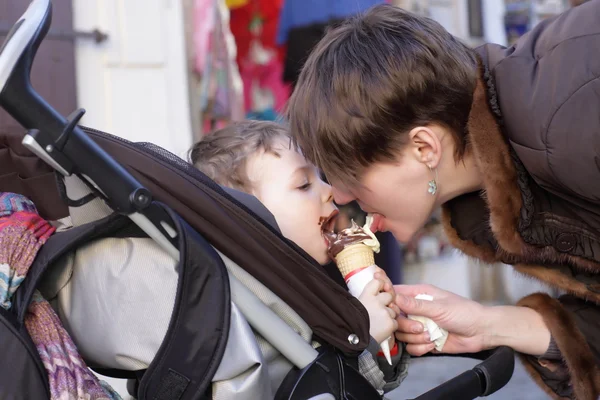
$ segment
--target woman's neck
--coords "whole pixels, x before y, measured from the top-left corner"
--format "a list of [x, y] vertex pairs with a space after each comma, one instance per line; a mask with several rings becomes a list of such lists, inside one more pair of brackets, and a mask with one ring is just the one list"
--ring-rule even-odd
[[438, 201], [440, 205], [448, 201], [467, 193], [478, 191], [483, 189], [483, 179], [473, 155], [471, 151], [467, 151], [462, 160], [456, 163], [453, 157], [445, 161], [444, 165], [438, 169], [438, 182], [439, 192]]

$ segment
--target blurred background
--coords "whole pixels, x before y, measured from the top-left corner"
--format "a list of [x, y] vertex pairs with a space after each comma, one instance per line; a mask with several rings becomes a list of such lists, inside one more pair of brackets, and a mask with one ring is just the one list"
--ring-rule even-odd
[[[184, 158], [192, 143], [215, 129], [244, 118], [272, 120], [279, 118], [305, 59], [328, 27], [385, 0], [55, 0], [52, 27], [37, 56], [32, 75], [34, 86], [64, 116], [79, 107], [87, 108], [82, 124], [132, 140], [152, 142]], [[516, 276], [507, 265], [477, 265], [448, 247], [437, 216], [433, 216], [428, 225], [411, 243], [400, 245], [389, 234], [380, 235], [384, 250], [376, 260], [396, 283], [428, 282], [488, 304], [513, 303], [530, 292], [549, 289]], [[436, 20], [450, 32], [473, 47], [490, 41], [508, 46], [539, 22], [578, 4], [582, 0], [389, 0], [395, 5]], [[414, 361], [408, 380], [390, 396], [398, 399], [416, 395], [474, 364], [470, 361], [435, 361], [424, 359]], [[497, 399], [546, 398], [519, 368], [509, 387], [493, 397]], [[0, 41], [29, 4], [29, 0], [0, 0]], [[348, 224], [351, 218], [362, 224], [364, 216], [355, 204], [342, 208], [343, 216], [338, 222]], [[0, 130], [22, 130], [17, 123], [0, 110]]]

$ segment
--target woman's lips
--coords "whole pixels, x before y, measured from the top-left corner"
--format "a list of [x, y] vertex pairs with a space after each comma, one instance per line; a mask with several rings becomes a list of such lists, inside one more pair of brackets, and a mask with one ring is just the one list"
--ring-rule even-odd
[[373, 221], [370, 227], [370, 230], [374, 233], [379, 232], [383, 232], [385, 231], [384, 224], [385, 216], [384, 218], [381, 214], [375, 213], [372, 214], [373, 217]]

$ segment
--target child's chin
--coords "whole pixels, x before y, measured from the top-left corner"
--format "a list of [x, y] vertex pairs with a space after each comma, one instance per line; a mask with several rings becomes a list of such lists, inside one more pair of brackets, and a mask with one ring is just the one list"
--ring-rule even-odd
[[332, 262], [333, 261], [329, 256], [327, 253], [319, 259], [317, 260], [319, 264], [323, 266], [328, 264]]

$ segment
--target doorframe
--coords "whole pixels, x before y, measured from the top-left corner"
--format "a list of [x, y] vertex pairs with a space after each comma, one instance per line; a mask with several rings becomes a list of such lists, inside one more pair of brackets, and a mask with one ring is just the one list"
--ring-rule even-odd
[[190, 115], [192, 135], [194, 142], [203, 138], [202, 125], [202, 114], [200, 111], [200, 96], [198, 95], [201, 84], [201, 77], [195, 70], [194, 24], [194, 10], [196, 0], [183, 0], [185, 48], [186, 58], [188, 89], [188, 94], [190, 109]]

